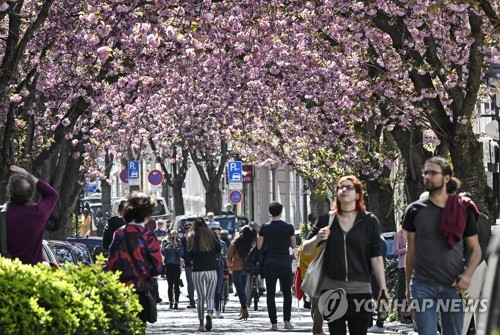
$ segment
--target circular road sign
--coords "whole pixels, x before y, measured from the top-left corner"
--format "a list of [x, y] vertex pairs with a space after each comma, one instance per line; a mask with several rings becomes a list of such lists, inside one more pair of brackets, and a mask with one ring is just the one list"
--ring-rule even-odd
[[237, 204], [241, 202], [243, 197], [242, 192], [238, 190], [233, 190], [229, 193], [229, 197], [230, 201], [234, 204]]
[[120, 179], [123, 183], [128, 183], [128, 174], [127, 169], [123, 169], [120, 173], [119, 175]]
[[161, 171], [159, 170], [153, 170], [149, 172], [148, 176], [148, 180], [151, 184], [155, 186], [160, 185], [163, 181], [163, 175]]

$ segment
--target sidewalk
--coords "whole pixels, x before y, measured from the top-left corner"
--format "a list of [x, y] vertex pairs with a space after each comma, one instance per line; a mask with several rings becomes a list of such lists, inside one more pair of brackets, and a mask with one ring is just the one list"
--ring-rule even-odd
[[[294, 330], [284, 330], [282, 319], [282, 306], [283, 300], [282, 296], [276, 297], [276, 301], [278, 313], [278, 332], [270, 330], [271, 325], [268, 318], [265, 295], [260, 298], [258, 311], [253, 311], [253, 306], [249, 310], [249, 317], [247, 321], [233, 320], [238, 316], [240, 307], [237, 297], [231, 294], [225, 313], [222, 313], [225, 319], [213, 319], [213, 329], [207, 333], [222, 334], [255, 334], [264, 335], [280, 333], [286, 333], [310, 335], [311, 333], [312, 322], [309, 310], [302, 308], [303, 303], [297, 304], [297, 299], [293, 298], [292, 314], [292, 318], [291, 322], [294, 327]], [[160, 295], [163, 301], [158, 307], [158, 322], [154, 324], [148, 324], [146, 334], [150, 335], [167, 334], [175, 334], [180, 335], [198, 333], [198, 329], [199, 323], [196, 309], [187, 309], [188, 301], [186, 296], [187, 286], [181, 288], [181, 296], [178, 310], [169, 309], [167, 294], [167, 281], [159, 278]], [[411, 327], [398, 323], [386, 323], [385, 334], [416, 334]], [[328, 335], [328, 328], [325, 323], [324, 330]], [[183, 272], [182, 276], [185, 284], [186, 282]]]

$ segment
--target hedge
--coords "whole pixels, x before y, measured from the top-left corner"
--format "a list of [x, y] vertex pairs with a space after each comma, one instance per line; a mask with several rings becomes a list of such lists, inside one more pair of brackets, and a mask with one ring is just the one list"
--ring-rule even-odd
[[141, 308], [137, 296], [132, 289], [119, 282], [119, 273], [104, 272], [99, 266], [74, 265], [67, 264], [65, 268], [52, 268], [43, 264], [33, 266], [21, 264], [18, 260], [11, 260], [0, 257], [0, 334], [4, 335], [47, 334], [87, 334], [91, 335], [110, 334], [122, 335], [135, 334], [145, 334], [145, 325], [137, 316]]

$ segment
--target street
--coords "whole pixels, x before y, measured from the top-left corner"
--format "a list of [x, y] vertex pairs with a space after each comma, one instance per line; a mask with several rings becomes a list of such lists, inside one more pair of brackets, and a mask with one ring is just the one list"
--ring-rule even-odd
[[[188, 301], [186, 294], [187, 290], [186, 284], [181, 290], [181, 296], [178, 310], [170, 309], [167, 296], [167, 280], [159, 278], [159, 282], [160, 296], [164, 301], [158, 305], [158, 321], [154, 324], [148, 324], [146, 334], [150, 335], [163, 334], [176, 334], [180, 335], [196, 333], [199, 325], [196, 309], [187, 309]], [[271, 325], [269, 321], [266, 306], [265, 295], [259, 300], [259, 310], [254, 312], [253, 307], [249, 310], [249, 317], [247, 321], [234, 320], [239, 314], [239, 308], [238, 298], [230, 293], [230, 297], [223, 319], [213, 319], [213, 327], [210, 333], [223, 334], [234, 334], [238, 333], [247, 334], [276, 334], [276, 331], [270, 331]], [[296, 298], [293, 299], [292, 313], [292, 318], [291, 322], [295, 329], [287, 331], [283, 329], [282, 315], [282, 296], [278, 296], [276, 299], [278, 314], [278, 328], [280, 333], [306, 334], [311, 335], [312, 320], [310, 316], [309, 310], [302, 308], [303, 303], [301, 300], [299, 305]], [[415, 333], [411, 327], [397, 323], [385, 323], [385, 334], [408, 334]], [[324, 330], [328, 334], [328, 328], [325, 323]], [[184, 272], [182, 274], [183, 282], [186, 283]]]

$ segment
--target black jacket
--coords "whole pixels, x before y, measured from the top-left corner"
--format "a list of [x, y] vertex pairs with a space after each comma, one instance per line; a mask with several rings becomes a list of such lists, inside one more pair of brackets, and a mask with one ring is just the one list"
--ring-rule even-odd
[[[380, 236], [380, 224], [375, 215], [369, 212], [359, 212], [352, 227], [349, 232], [344, 233], [336, 216], [331, 227], [331, 232], [325, 247], [324, 272], [329, 278], [336, 280], [351, 281], [370, 282], [370, 276], [372, 271], [371, 262], [372, 257], [382, 256], [382, 248]], [[329, 214], [325, 214], [320, 216], [309, 234], [308, 239], [314, 237], [320, 229], [328, 225], [329, 219]]]
[[113, 239], [113, 235], [116, 229], [117, 229], [126, 224], [126, 223], [123, 217], [119, 216], [113, 216], [107, 220], [103, 233], [102, 245], [105, 250], [108, 251], [111, 243]]

